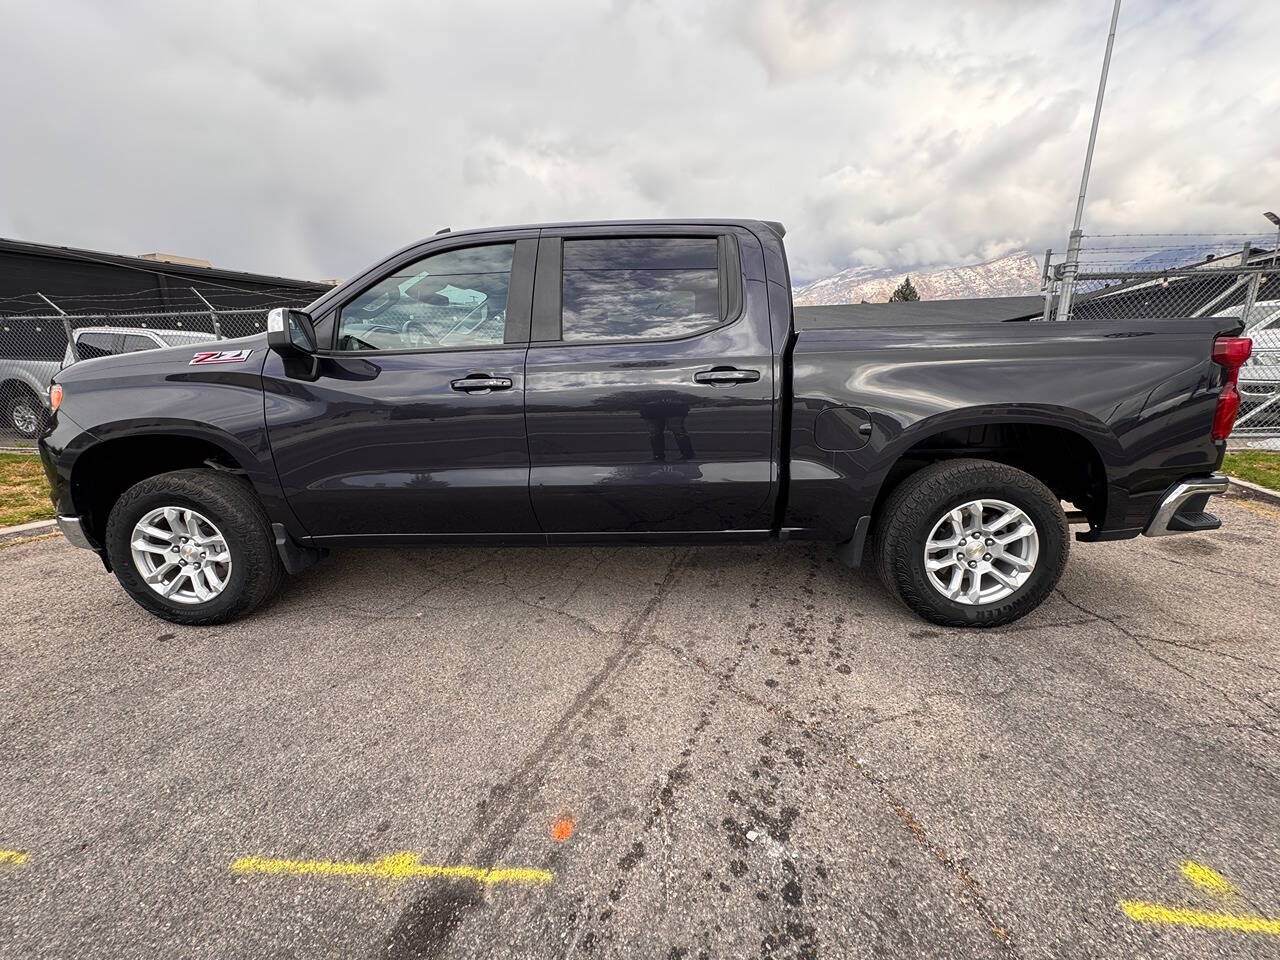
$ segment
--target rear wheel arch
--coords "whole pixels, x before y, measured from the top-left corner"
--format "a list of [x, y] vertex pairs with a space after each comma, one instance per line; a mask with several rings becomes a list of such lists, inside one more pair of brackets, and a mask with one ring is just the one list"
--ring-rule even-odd
[[1094, 419], [1046, 412], [1031, 416], [1018, 417], [968, 410], [962, 415], [933, 418], [904, 433], [898, 440], [892, 461], [885, 471], [872, 512], [873, 521], [878, 519], [895, 488], [920, 469], [945, 460], [976, 459], [1005, 464], [1030, 474], [1058, 495], [1084, 512], [1094, 527], [1103, 525], [1108, 505], [1108, 464], [1118, 462], [1120, 446], [1105, 425]]

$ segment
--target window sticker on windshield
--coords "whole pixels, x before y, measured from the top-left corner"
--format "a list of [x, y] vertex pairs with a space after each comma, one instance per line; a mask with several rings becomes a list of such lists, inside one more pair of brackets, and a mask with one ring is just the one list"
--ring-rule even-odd
[[252, 353], [252, 348], [233, 351], [204, 351], [195, 354], [189, 365], [239, 363], [247, 361]]

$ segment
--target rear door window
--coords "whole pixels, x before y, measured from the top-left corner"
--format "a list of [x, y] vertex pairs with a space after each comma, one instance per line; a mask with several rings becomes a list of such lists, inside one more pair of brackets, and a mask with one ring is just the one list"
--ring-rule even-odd
[[561, 322], [562, 339], [566, 342], [661, 339], [684, 337], [711, 329], [726, 319], [720, 279], [720, 240], [715, 237], [629, 237], [621, 238], [566, 239], [563, 245], [562, 313]]

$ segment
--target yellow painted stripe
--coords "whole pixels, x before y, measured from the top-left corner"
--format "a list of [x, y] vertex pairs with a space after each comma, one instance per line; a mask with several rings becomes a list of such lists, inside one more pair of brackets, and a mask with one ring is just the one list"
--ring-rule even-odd
[[29, 854], [22, 851], [0, 849], [0, 865], [21, 865], [26, 864], [29, 860]]
[[1170, 908], [1157, 904], [1138, 901], [1120, 901], [1120, 907], [1129, 919], [1139, 922], [1158, 924], [1172, 924], [1219, 931], [1254, 933], [1280, 936], [1280, 919], [1248, 915], [1239, 915], [1182, 908]]
[[1237, 892], [1234, 886], [1222, 875], [1216, 871], [1202, 864], [1192, 861], [1185, 861], [1180, 866], [1181, 872], [1186, 879], [1197, 887], [1205, 892], [1221, 896], [1231, 896]]
[[554, 875], [547, 871], [529, 868], [484, 868], [464, 865], [450, 866], [424, 864], [416, 853], [403, 852], [387, 856], [371, 863], [334, 861], [276, 859], [250, 856], [237, 859], [231, 865], [232, 873], [304, 876], [336, 876], [340, 877], [369, 876], [395, 880], [413, 878], [442, 878], [471, 880], [483, 884], [513, 883], [522, 884], [544, 884], [552, 882]]

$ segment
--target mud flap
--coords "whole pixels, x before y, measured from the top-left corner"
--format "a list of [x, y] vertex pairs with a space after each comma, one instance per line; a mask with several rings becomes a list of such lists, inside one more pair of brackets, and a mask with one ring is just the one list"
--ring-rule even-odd
[[305, 547], [297, 544], [280, 523], [272, 523], [275, 544], [286, 572], [290, 574], [296, 574], [312, 566], [329, 554], [327, 549]]
[[870, 523], [871, 517], [867, 515], [859, 518], [856, 524], [854, 535], [850, 540], [838, 545], [836, 553], [841, 562], [851, 568], [857, 568], [861, 566], [865, 543]]

